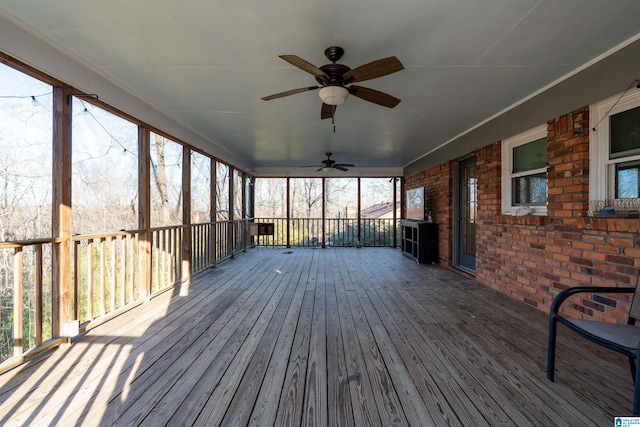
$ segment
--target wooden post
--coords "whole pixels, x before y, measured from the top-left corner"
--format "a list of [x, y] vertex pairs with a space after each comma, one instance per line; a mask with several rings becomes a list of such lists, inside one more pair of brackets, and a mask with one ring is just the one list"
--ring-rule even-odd
[[59, 337], [63, 336], [64, 324], [71, 320], [73, 310], [71, 298], [72, 287], [71, 228], [72, 224], [71, 153], [71, 94], [67, 87], [54, 87], [53, 100], [53, 115], [52, 192], [52, 226], [53, 236], [59, 240], [53, 245], [52, 270], [52, 334]]
[[286, 247], [289, 248], [291, 247], [290, 242], [290, 230], [291, 226], [290, 221], [291, 217], [290, 194], [290, 179], [288, 176], [286, 179]]
[[394, 176], [393, 181], [393, 246], [391, 247], [397, 247], [397, 211], [396, 207], [397, 203], [397, 199], [398, 185], [397, 186], [398, 178]]
[[[42, 323], [43, 315], [42, 317], [43, 297], [42, 293], [43, 285], [43, 256], [42, 245], [38, 244], [35, 249], [35, 279], [36, 287], [35, 292], [36, 296], [35, 301], [36, 306], [35, 311], [36, 344], [37, 345], [41, 345], [43, 341], [42, 336]], [[76, 313], [77, 316], [80, 317], [79, 313]]]
[[13, 303], [13, 356], [18, 357], [22, 356], [24, 351], [23, 328], [24, 323], [23, 318], [23, 253], [22, 246], [14, 249], [14, 277], [13, 284], [14, 288]]
[[183, 196], [182, 200], [183, 206], [183, 215], [182, 222], [184, 226], [182, 236], [182, 247], [181, 278], [183, 282], [188, 282], [191, 276], [192, 254], [192, 243], [191, 214], [191, 150], [187, 146], [183, 145], [182, 178], [182, 186]]
[[359, 176], [357, 179], [357, 227], [358, 225], [357, 238], [358, 240], [357, 245], [360, 246], [362, 241], [361, 230], [361, 179]]
[[138, 208], [139, 218], [138, 218], [140, 233], [138, 241], [139, 250], [138, 254], [139, 270], [139, 296], [143, 298], [149, 298], [151, 294], [152, 279], [151, 275], [152, 261], [152, 246], [150, 194], [150, 129], [144, 126], [138, 126], [138, 133]]
[[322, 190], [321, 188], [322, 196], [322, 234], [321, 238], [322, 240], [322, 248], [325, 248], [325, 220], [326, 196], [325, 191], [326, 187], [325, 182], [326, 178], [324, 176], [322, 179]]
[[230, 166], [228, 167], [229, 175], [229, 213], [228, 211], [229, 221], [227, 231], [227, 253], [232, 257], [235, 255], [234, 250], [235, 245], [234, 244], [234, 212], [234, 169]]
[[210, 248], [210, 264], [215, 267], [217, 262], [217, 212], [218, 208], [217, 203], [217, 168], [218, 162], [211, 158], [210, 179], [210, 217], [211, 229], [209, 242]]
[[[246, 174], [242, 172], [241, 177], [241, 192], [240, 190], [241, 198], [241, 211], [242, 213], [239, 219], [243, 220], [247, 218], [247, 203], [246, 196], [247, 198], [246, 185]], [[242, 233], [242, 238], [240, 239], [242, 242], [242, 250], [245, 252], [248, 246], [247, 236], [249, 235], [248, 226], [248, 222], [242, 221], [242, 225], [238, 227], [238, 231]]]

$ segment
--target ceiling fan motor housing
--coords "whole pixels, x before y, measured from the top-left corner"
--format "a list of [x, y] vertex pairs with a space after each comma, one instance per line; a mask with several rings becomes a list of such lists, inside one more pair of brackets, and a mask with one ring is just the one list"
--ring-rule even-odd
[[329, 77], [329, 81], [325, 81], [324, 76], [316, 76], [316, 80], [319, 84], [323, 85], [344, 85], [343, 74], [352, 69], [346, 65], [333, 63], [332, 64], [328, 64], [318, 67]]

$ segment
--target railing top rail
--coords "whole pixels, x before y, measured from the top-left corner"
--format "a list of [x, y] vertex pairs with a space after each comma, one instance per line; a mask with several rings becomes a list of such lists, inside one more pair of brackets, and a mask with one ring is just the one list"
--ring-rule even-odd
[[167, 230], [178, 229], [184, 229], [189, 227], [189, 225], [183, 224], [179, 224], [175, 225], [165, 226], [156, 227], [152, 227], [150, 230], [151, 232]]
[[[255, 220], [284, 220], [282, 221], [291, 220], [313, 220], [320, 221], [323, 219], [320, 217], [309, 218], [303, 217], [292, 217], [288, 218], [284, 217], [276, 217], [267, 216], [263, 217], [256, 217]], [[356, 217], [338, 217], [334, 218], [328, 217], [324, 220], [330, 220], [334, 221], [338, 220], [345, 221], [353, 221], [359, 219]], [[392, 222], [395, 219], [391, 218], [375, 218], [361, 217], [360, 220], [366, 220], [370, 221], [374, 220], [383, 221], [388, 221]], [[397, 222], [400, 219], [396, 219]]]
[[218, 222], [216, 221], [212, 222], [206, 222], [192, 223], [189, 225], [193, 227], [196, 226], [201, 226], [214, 225]]
[[[229, 223], [246, 222], [254, 219], [252, 218], [241, 218], [243, 219], [224, 220], [218, 220], [212, 223], [209, 223], [209, 224], [217, 224]], [[203, 224], [208, 224], [207, 222]], [[195, 224], [190, 224], [193, 225], [197, 225]]]
[[86, 234], [81, 234], [72, 236], [72, 241], [92, 240], [105, 238], [110, 237], [122, 236], [138, 234], [145, 230], [123, 230], [111, 232], [104, 233]]
[[0, 249], [5, 249], [23, 247], [51, 243], [59, 243], [63, 240], [59, 238], [41, 238], [37, 239], [14, 241], [0, 242]]

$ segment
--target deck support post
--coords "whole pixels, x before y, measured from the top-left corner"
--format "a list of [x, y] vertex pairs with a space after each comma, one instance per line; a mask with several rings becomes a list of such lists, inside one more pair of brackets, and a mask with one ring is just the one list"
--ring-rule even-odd
[[72, 225], [71, 150], [71, 105], [66, 101], [71, 94], [69, 87], [57, 86], [53, 90], [53, 125], [52, 186], [52, 227], [53, 236], [59, 240], [53, 244], [52, 273], [53, 284], [52, 289], [52, 332], [54, 336], [62, 337], [64, 333], [64, 324], [73, 318], [71, 269], [72, 263], [71, 245]]

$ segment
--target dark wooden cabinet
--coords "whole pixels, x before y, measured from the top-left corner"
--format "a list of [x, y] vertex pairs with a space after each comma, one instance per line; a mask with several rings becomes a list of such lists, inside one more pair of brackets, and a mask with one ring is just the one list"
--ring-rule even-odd
[[413, 259], [418, 263], [435, 263], [438, 259], [438, 247], [437, 224], [433, 223], [417, 221], [401, 220], [401, 249], [403, 254]]

